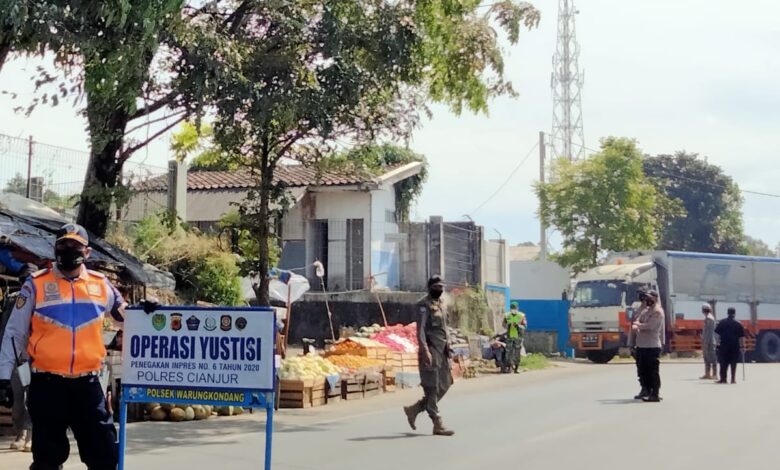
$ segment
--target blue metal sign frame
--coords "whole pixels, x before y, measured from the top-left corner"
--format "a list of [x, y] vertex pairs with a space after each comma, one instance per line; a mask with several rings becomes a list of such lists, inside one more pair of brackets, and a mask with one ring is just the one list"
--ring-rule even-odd
[[[203, 387], [175, 387], [125, 384], [123, 380], [121, 389], [120, 406], [119, 440], [118, 447], [119, 455], [118, 470], [124, 470], [127, 430], [127, 407], [129, 403], [153, 403], [162, 402], [176, 404], [204, 404], [220, 406], [241, 406], [247, 408], [266, 409], [264, 466], [264, 470], [271, 470], [274, 407], [275, 401], [275, 389], [264, 389], [250, 390]], [[163, 306], [157, 311], [221, 311], [270, 312], [274, 315], [273, 326], [273, 339], [277, 336], [276, 318], [274, 309], [270, 307], [203, 307], [181, 306]], [[170, 393], [171, 397], [148, 396], [149, 389]], [[272, 358], [273, 383], [276, 384], [276, 357]], [[242, 398], [240, 400], [219, 400], [220, 397]], [[195, 398], [176, 398], [176, 394], [193, 396]], [[198, 394], [213, 397], [212, 399], [199, 398]]]

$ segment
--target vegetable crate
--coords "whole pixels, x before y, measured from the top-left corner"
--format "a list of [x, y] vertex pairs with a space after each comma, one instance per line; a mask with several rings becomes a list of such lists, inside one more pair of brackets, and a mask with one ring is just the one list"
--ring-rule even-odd
[[388, 368], [383, 371], [382, 375], [383, 381], [383, 388], [384, 392], [396, 392], [396, 372], [392, 368]]
[[397, 371], [415, 371], [419, 369], [417, 353], [389, 352], [386, 359], [386, 364]]
[[349, 377], [343, 377], [341, 381], [342, 399], [347, 400], [355, 400], [364, 398], [366, 376], [361, 374]]
[[309, 408], [315, 406], [321, 406], [327, 403], [324, 379], [285, 380], [285, 379], [280, 381], [280, 395], [279, 404], [280, 408]]
[[326, 381], [326, 403], [332, 403], [339, 402], [342, 397], [342, 381], [338, 381], [335, 385], [331, 386], [331, 384]]
[[383, 375], [379, 374], [375, 374], [370, 376], [366, 376], [366, 379], [364, 389], [364, 398], [367, 398], [380, 395], [383, 390]]

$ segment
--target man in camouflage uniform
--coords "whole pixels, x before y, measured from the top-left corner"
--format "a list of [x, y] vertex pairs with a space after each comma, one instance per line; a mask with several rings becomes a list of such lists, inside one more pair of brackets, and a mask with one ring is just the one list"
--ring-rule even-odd
[[413, 405], [404, 408], [410, 427], [415, 430], [416, 417], [425, 410], [433, 422], [433, 435], [452, 436], [454, 432], [444, 427], [438, 408], [438, 403], [446, 393], [453, 382], [449, 360], [451, 353], [446, 319], [447, 315], [446, 308], [441, 298], [444, 291], [444, 283], [440, 276], [433, 276], [428, 282], [428, 294], [418, 305], [417, 331], [419, 347], [418, 358], [421, 382], [424, 393], [423, 398]]

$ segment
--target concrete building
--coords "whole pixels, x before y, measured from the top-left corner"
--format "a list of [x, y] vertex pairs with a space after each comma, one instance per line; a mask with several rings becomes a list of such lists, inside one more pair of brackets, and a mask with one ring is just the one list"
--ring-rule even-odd
[[[424, 163], [415, 162], [390, 168], [378, 176], [356, 171], [323, 171], [297, 164], [279, 166], [275, 173], [275, 179], [287, 187], [288, 208], [278, 229], [282, 244], [282, 254], [279, 267], [303, 273], [316, 285], [320, 285], [311, 263], [320, 260], [326, 268], [326, 288], [330, 291], [360, 290], [372, 281], [376, 288], [399, 289], [399, 230], [396, 214], [396, 184], [419, 173]], [[187, 173], [186, 208], [186, 221], [204, 230], [215, 227], [222, 217], [232, 211], [245, 199], [248, 191], [257, 186], [257, 179], [248, 173], [221, 171], [192, 171]], [[135, 194], [123, 210], [123, 220], [133, 221], [164, 210], [168, 202], [168, 177], [161, 176], [137, 185]]]

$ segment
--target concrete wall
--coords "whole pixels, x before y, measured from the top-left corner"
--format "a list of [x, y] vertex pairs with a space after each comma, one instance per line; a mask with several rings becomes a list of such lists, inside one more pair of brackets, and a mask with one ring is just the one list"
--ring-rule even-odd
[[509, 277], [508, 248], [505, 240], [484, 240], [482, 244], [482, 281], [486, 284], [494, 284], [509, 285]]
[[429, 224], [412, 223], [402, 225], [400, 229], [403, 234], [403, 240], [399, 247], [400, 278], [399, 281], [400, 289], [406, 291], [423, 291], [430, 276], [429, 243]]
[[[357, 292], [341, 294], [328, 294], [328, 299], [332, 315], [332, 319], [336, 337], [338, 340], [341, 327], [355, 327], [368, 326], [375, 323], [379, 324], [383, 323], [381, 312], [374, 293], [366, 292]], [[326, 306], [324, 301], [325, 295], [308, 293], [301, 300], [293, 305], [290, 328], [289, 342], [293, 344], [299, 343], [302, 338], [308, 338], [315, 339], [321, 348], [324, 344], [324, 340], [331, 338]], [[417, 309], [416, 304], [425, 295], [421, 293], [397, 293], [379, 293], [383, 308], [389, 324], [406, 324], [416, 321]]]
[[510, 283], [512, 299], [541, 300], [561, 300], [562, 292], [570, 287], [570, 275], [568, 271], [552, 261], [512, 261], [510, 265]]

